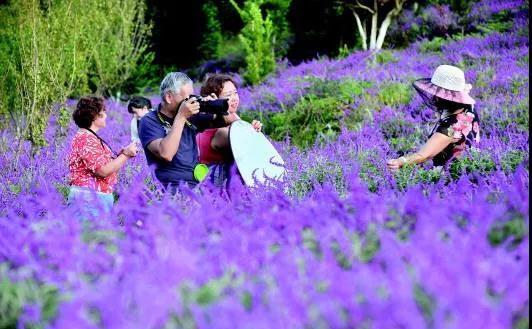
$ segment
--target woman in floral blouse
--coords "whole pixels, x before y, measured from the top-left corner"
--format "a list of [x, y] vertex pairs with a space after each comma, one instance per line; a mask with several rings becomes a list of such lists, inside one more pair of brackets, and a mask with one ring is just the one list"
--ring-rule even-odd
[[479, 143], [480, 139], [479, 128], [479, 118], [473, 107], [475, 100], [468, 95], [472, 85], [465, 83], [464, 72], [456, 67], [448, 65], [440, 65], [435, 71], [431, 79], [417, 79], [412, 85], [423, 99], [426, 105], [440, 113], [440, 119], [424, 146], [416, 153], [389, 160], [386, 165], [392, 170], [400, 168], [406, 164], [417, 164], [432, 159], [435, 166], [442, 166], [458, 156], [468, 146]]
[[73, 138], [72, 145], [68, 160], [70, 175], [70, 185], [69, 202], [80, 199], [88, 203], [99, 202], [106, 211], [112, 207], [114, 200], [112, 192], [114, 186], [117, 182], [117, 173], [127, 160], [137, 155], [137, 144], [133, 142], [123, 149], [117, 156], [110, 147], [97, 133], [101, 129], [106, 126], [106, 111], [103, 99], [98, 97], [83, 97], [78, 102], [72, 118], [80, 129]]

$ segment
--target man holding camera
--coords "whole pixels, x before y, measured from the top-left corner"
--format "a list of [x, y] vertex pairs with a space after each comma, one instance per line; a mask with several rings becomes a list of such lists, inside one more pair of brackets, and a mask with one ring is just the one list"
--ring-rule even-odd
[[[186, 74], [179, 72], [171, 72], [165, 77], [160, 86], [161, 103], [156, 110], [145, 115], [140, 121], [139, 136], [146, 155], [148, 165], [155, 166], [155, 176], [165, 187], [173, 189], [184, 183], [193, 186], [205, 178], [207, 171], [206, 166], [199, 164], [198, 149], [196, 141], [196, 134], [208, 128], [221, 127], [236, 121], [238, 117], [227, 113], [227, 102], [215, 101], [216, 95], [211, 95], [200, 100], [198, 96], [193, 95], [193, 82]], [[206, 109], [210, 112], [202, 112]]]

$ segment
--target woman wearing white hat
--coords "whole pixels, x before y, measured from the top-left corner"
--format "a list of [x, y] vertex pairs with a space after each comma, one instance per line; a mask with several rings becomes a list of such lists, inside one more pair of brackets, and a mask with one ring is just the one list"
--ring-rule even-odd
[[456, 67], [448, 65], [440, 65], [435, 71], [431, 79], [419, 79], [414, 82], [413, 86], [423, 99], [426, 105], [440, 113], [440, 119], [424, 146], [414, 154], [403, 156], [397, 159], [387, 160], [388, 169], [398, 169], [407, 164], [420, 164], [432, 158], [435, 166], [442, 166], [459, 155], [465, 148], [473, 143], [478, 143], [480, 139], [479, 132], [479, 121], [478, 116], [473, 107], [475, 100], [468, 95], [472, 85], [465, 83], [464, 72]]

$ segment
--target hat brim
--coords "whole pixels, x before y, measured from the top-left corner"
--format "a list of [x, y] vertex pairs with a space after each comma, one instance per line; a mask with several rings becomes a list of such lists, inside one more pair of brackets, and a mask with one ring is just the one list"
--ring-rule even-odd
[[443, 88], [436, 85], [430, 82], [430, 79], [420, 79], [413, 83], [415, 87], [423, 91], [439, 98], [457, 103], [469, 105], [474, 105], [475, 101], [469, 94], [463, 91], [454, 91]]

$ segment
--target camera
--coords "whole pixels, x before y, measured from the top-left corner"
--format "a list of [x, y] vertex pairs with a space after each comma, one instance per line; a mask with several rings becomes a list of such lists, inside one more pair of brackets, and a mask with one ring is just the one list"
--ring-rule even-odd
[[202, 96], [196, 95], [190, 95], [190, 97], [195, 97], [199, 103], [200, 107], [199, 111], [207, 113], [223, 115], [227, 115], [229, 106], [228, 99], [205, 100], [204, 100]]

